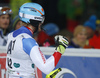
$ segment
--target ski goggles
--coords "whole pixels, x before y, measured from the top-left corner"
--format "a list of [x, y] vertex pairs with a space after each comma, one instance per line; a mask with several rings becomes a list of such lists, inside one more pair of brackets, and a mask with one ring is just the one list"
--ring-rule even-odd
[[12, 10], [8, 7], [1, 7], [0, 10], [0, 15], [7, 14], [12, 14]]

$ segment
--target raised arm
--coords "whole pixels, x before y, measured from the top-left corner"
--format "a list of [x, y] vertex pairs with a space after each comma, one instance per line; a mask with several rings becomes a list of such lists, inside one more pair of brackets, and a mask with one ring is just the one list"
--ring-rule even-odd
[[55, 39], [58, 44], [55, 51], [53, 55], [52, 55], [47, 59], [46, 60], [45, 56], [41, 51], [38, 45], [35, 40], [30, 38], [26, 39], [23, 39], [23, 48], [25, 52], [29, 55], [33, 62], [43, 73], [48, 74], [54, 69], [58, 62], [61, 56], [64, 52], [66, 47], [67, 47], [68, 43], [68, 41], [64, 38], [61, 36], [56, 36]]

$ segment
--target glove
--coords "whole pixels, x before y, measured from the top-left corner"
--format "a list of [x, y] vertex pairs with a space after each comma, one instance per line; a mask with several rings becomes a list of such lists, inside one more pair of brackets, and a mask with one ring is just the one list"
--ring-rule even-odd
[[60, 35], [56, 35], [55, 37], [56, 49], [56, 50], [62, 54], [65, 52], [66, 46], [67, 48], [69, 43], [67, 38], [65, 37]]
[[59, 68], [51, 72], [47, 75], [46, 74], [46, 78], [55, 78], [55, 77], [57, 74], [59, 72], [63, 69]]

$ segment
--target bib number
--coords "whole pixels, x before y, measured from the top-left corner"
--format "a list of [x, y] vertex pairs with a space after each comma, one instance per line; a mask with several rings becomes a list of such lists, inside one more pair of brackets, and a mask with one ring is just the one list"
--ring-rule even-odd
[[7, 54], [11, 54], [12, 52], [12, 50], [14, 50], [15, 41], [16, 41], [15, 39], [14, 41], [10, 41], [9, 46], [8, 44]]
[[7, 61], [8, 67], [12, 69], [12, 59], [11, 58], [7, 58]]
[[[8, 44], [7, 54], [12, 54], [12, 50], [14, 50], [15, 41], [16, 41], [15, 39], [14, 41], [10, 41], [9, 46]], [[11, 58], [7, 58], [7, 61], [8, 67], [12, 69], [12, 59]]]

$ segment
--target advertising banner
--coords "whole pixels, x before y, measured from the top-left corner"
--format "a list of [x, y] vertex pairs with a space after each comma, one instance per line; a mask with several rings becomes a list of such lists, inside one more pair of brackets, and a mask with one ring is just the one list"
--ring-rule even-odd
[[[70, 70], [72, 72], [78, 77], [76, 78], [100, 78], [100, 58], [94, 57], [81, 57], [67, 56], [62, 56], [60, 60], [55, 69], [60, 68], [66, 68]], [[75, 76], [70, 73], [66, 73], [68, 74], [64, 74], [63, 77], [64, 78], [75, 78]], [[43, 74], [43, 78], [45, 78], [45, 74]], [[49, 57], [48, 55], [47, 58]]]

